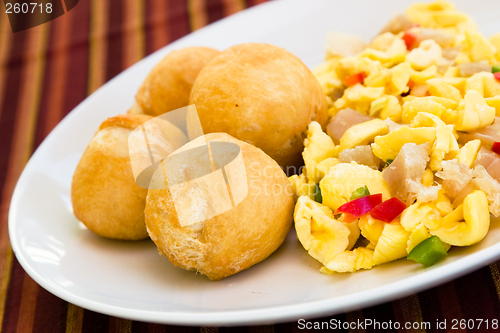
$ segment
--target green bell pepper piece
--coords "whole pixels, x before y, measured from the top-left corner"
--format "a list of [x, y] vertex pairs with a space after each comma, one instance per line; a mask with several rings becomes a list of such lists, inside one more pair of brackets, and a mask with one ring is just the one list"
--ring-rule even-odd
[[319, 184], [315, 184], [314, 196], [314, 200], [319, 203], [322, 203], [322, 197], [321, 190], [319, 186]]
[[411, 250], [407, 257], [408, 259], [413, 260], [427, 267], [433, 265], [441, 259], [447, 255], [447, 251], [439, 237], [435, 236], [431, 236], [418, 244]]
[[363, 187], [361, 187], [352, 192], [350, 199], [351, 201], [362, 197], [369, 196], [370, 194], [368, 187], [366, 185]]

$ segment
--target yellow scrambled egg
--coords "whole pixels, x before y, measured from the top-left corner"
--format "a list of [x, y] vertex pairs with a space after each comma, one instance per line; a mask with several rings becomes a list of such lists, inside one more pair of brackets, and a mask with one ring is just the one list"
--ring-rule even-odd
[[[489, 231], [490, 212], [500, 216], [500, 185], [477, 160], [483, 148], [491, 149], [491, 143], [483, 138], [491, 126], [500, 123], [500, 84], [492, 72], [492, 66], [500, 65], [500, 33], [487, 39], [477, 28], [473, 21], [447, 1], [440, 0], [430, 3], [416, 3], [408, 8], [404, 17], [412, 25], [402, 32], [390, 26], [356, 54], [339, 55], [338, 51], [330, 52], [326, 62], [314, 70], [328, 100], [330, 118], [335, 117], [340, 110], [351, 109], [374, 119], [351, 125], [342, 135], [338, 146], [317, 122], [309, 124], [303, 152], [305, 167], [302, 174], [289, 177], [296, 199], [294, 218], [298, 239], [311, 256], [321, 262], [323, 273], [352, 272], [406, 257], [413, 248], [430, 236], [438, 236], [447, 250], [452, 246], [468, 246], [481, 241]], [[364, 187], [372, 194], [381, 194], [384, 201], [396, 196], [405, 185], [434, 195], [423, 195], [408, 204], [402, 214], [388, 223], [365, 214], [348, 223], [343, 214], [335, 215], [338, 208], [352, 200], [353, 192]], [[427, 145], [422, 156], [407, 156], [405, 160], [397, 159], [406, 144]], [[363, 73], [363, 81], [347, 86], [345, 77]], [[348, 152], [354, 161], [343, 161], [343, 152]], [[377, 161], [375, 166], [362, 165], [362, 160]], [[361, 152], [371, 156], [356, 157]], [[359, 49], [359, 37], [355, 42]], [[481, 133], [468, 140], [476, 132]]]

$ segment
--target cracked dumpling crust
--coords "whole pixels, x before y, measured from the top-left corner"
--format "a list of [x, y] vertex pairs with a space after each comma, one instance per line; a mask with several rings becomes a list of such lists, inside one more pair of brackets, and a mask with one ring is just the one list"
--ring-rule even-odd
[[[251, 145], [236, 139], [225, 133], [213, 133], [204, 136], [207, 142], [229, 142], [237, 144], [241, 149], [247, 177], [248, 194], [242, 201], [230, 210], [201, 222], [181, 226], [170, 189], [150, 189], [146, 201], [145, 215], [147, 228], [150, 236], [157, 246], [160, 253], [168, 258], [174, 265], [187, 270], [192, 270], [202, 273], [212, 280], [219, 280], [248, 268], [265, 259], [282, 244], [292, 225], [294, 205], [291, 185], [279, 165], [261, 150]], [[178, 152], [203, 143], [202, 136], [179, 149]], [[164, 177], [154, 177], [152, 181], [153, 188], [156, 182], [165, 182]], [[189, 172], [187, 168], [180, 172]]]
[[[148, 237], [144, 220], [144, 209], [147, 190], [136, 185], [131, 165], [128, 147], [128, 137], [132, 130], [151, 119], [149, 115], [139, 115], [127, 114], [109, 118], [102, 123], [83, 154], [75, 171], [72, 182], [71, 195], [74, 215], [93, 232], [103, 237], [124, 240], [136, 240], [143, 239]], [[186, 142], [186, 138], [180, 130], [173, 125], [165, 121], [163, 131], [170, 133], [172, 147], [168, 147], [171, 152]]]

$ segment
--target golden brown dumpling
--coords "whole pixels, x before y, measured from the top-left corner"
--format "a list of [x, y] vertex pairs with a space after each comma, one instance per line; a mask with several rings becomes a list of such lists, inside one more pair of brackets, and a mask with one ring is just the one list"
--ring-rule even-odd
[[[153, 116], [157, 116], [162, 114], [188, 105], [190, 92], [195, 79], [200, 71], [206, 64], [209, 60], [221, 53], [219, 51], [206, 47], [190, 47], [178, 50], [172, 52], [162, 59], [151, 71], [139, 89], [135, 97], [136, 103], [130, 112], [137, 113], [143, 113]], [[185, 130], [185, 119], [180, 119], [173, 124]]]
[[[74, 173], [71, 190], [71, 197], [75, 216], [93, 232], [103, 237], [126, 240], [138, 240], [148, 237], [144, 220], [144, 209], [147, 190], [136, 185], [132, 171], [128, 147], [128, 138], [131, 131], [153, 117], [146, 115], [136, 115], [128, 114], [109, 118], [103, 122], [87, 147]], [[172, 140], [171, 152], [186, 142], [188, 138], [177, 128], [168, 122], [164, 122], [164, 130], [174, 134], [170, 136]]]
[[[218, 206], [221, 202], [213, 202], [214, 197], [190, 183], [185, 183], [182, 187], [183, 198], [197, 192], [185, 205], [173, 200], [176, 189], [149, 189], [145, 211], [146, 223], [150, 237], [156, 244], [161, 254], [167, 257], [175, 266], [202, 273], [212, 280], [218, 280], [244, 270], [265, 259], [281, 245], [289, 231], [293, 220], [294, 203], [291, 186], [279, 165], [261, 150], [249, 144], [236, 139], [225, 133], [212, 133], [199, 138], [187, 144], [175, 152], [171, 156], [185, 152], [207, 141], [213, 147], [213, 143], [233, 143], [239, 146], [245, 168], [226, 170], [234, 203], [233, 208], [200, 222], [182, 226], [182, 221], [179, 217], [186, 213], [196, 212], [200, 214], [207, 214], [211, 206]], [[199, 163], [185, 164], [178, 171], [179, 175], [191, 174]], [[153, 178], [152, 187], [159, 188], [166, 181], [162, 176]], [[246, 188], [247, 194], [239, 198], [235, 187], [239, 184]], [[169, 174], [165, 166], [156, 175]], [[217, 191], [217, 186], [209, 186], [210, 193]], [[242, 169], [246, 171], [246, 182], [242, 175]], [[175, 183], [168, 179], [168, 185]], [[213, 156], [214, 148], [210, 149]]]
[[[189, 104], [195, 104], [205, 133], [224, 132], [260, 148], [278, 162], [281, 166], [300, 165], [304, 134], [310, 121], [315, 120], [324, 127], [327, 121], [327, 105], [326, 98], [317, 80], [307, 67], [294, 55], [283, 49], [272, 45], [247, 43], [230, 47], [214, 58], [203, 68], [196, 79], [192, 89]], [[188, 132], [190, 122], [188, 118]]]

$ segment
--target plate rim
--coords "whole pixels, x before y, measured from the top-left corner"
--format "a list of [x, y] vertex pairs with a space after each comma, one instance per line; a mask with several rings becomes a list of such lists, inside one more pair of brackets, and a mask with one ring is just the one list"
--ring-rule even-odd
[[[101, 302], [86, 299], [82, 297], [65, 292], [58, 286], [46, 279], [30, 266], [26, 264], [24, 255], [14, 250], [18, 245], [16, 240], [16, 245], [12, 246], [14, 254], [25, 271], [42, 287], [56, 296], [66, 301], [86, 309], [104, 314], [126, 319], [165, 324], [184, 326], [231, 326], [272, 324], [296, 321], [300, 319], [310, 320], [319, 317], [357, 310], [397, 299], [429, 289], [474, 271], [500, 258], [500, 242], [491, 246], [447, 264], [443, 264], [438, 267], [432, 268], [433, 273], [430, 278], [424, 278], [420, 275], [392, 282], [386, 285], [355, 293], [341, 296], [331, 299], [310, 301], [298, 304], [282, 306], [275, 306], [259, 309], [227, 311], [216, 311], [196, 314], [188, 313], [151, 311], [132, 309], [105, 304]], [[359, 296], [364, 296], [361, 302]], [[462, 269], [463, 264], [467, 269]], [[492, 247], [497, 251], [491, 251]], [[224, 320], [219, 319], [224, 316]]]

